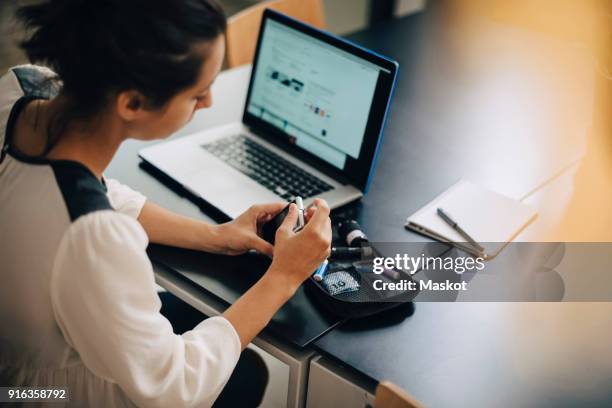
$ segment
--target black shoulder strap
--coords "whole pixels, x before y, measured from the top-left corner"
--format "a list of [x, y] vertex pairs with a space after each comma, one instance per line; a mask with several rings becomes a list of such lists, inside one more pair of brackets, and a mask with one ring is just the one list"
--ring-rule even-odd
[[80, 217], [96, 211], [113, 209], [108, 198], [105, 185], [97, 179], [91, 171], [81, 164], [73, 161], [51, 161], [50, 163], [70, 216], [71, 220], [74, 221]]

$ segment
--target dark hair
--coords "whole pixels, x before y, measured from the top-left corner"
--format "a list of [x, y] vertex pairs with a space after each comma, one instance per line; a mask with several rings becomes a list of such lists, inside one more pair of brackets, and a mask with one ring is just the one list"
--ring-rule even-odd
[[68, 96], [71, 105], [62, 119], [60, 127], [66, 126], [68, 121], [75, 118], [85, 118], [100, 111], [107, 102], [110, 93], [131, 89], [136, 90], [143, 94], [148, 108], [159, 109], [175, 94], [191, 86], [197, 81], [204, 58], [194, 50], [194, 45], [215, 39], [226, 30], [226, 17], [216, 0], [50, 0], [40, 4], [24, 6], [17, 11], [17, 17], [29, 31], [29, 37], [20, 43], [32, 63], [44, 63], [56, 72], [61, 84], [61, 94]]

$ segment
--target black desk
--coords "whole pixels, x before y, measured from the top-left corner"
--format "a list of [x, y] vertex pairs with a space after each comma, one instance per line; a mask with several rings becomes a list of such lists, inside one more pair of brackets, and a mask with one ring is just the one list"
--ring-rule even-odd
[[353, 35], [350, 39], [398, 60], [400, 64], [400, 77], [371, 190], [363, 200], [356, 216], [373, 242], [420, 241], [421, 237], [406, 232], [402, 227], [404, 219], [459, 179], [464, 178], [517, 199], [523, 198], [582, 155], [585, 147], [585, 135], [591, 122], [593, 91], [592, 61], [589, 56], [565, 44], [538, 34], [496, 24], [477, 16], [461, 23], [445, 16], [444, 9], [429, 8], [423, 13], [396, 20]]
[[343, 365], [347, 365], [376, 381], [389, 380], [399, 385], [428, 407], [492, 407], [496, 406], [511, 407], [595, 407], [612, 406], [612, 352], [609, 346], [612, 336], [612, 303], [415, 303], [412, 315], [408, 316], [397, 313], [363, 322], [346, 324], [315, 342], [317, 348]]
[[[459, 22], [440, 9], [429, 9], [425, 13], [389, 23], [351, 37], [356, 41], [397, 59], [401, 66], [401, 78], [372, 190], [356, 214], [370, 236], [377, 241], [420, 240], [401, 229], [402, 220], [462, 176], [515, 198], [523, 198], [582, 155], [591, 118], [593, 86], [589, 56], [568, 45], [539, 34], [497, 24], [475, 15]], [[375, 381], [388, 379], [403, 387], [427, 406], [611, 406], [612, 400], [612, 353], [607, 345], [612, 339], [612, 304], [454, 303], [416, 303], [413, 309], [400, 310], [368, 320], [345, 323], [314, 343], [318, 350], [342, 366], [348, 366]]]

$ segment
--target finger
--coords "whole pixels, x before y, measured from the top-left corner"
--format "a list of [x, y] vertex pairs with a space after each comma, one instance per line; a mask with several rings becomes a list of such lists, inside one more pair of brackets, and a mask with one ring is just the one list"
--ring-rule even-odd
[[331, 221], [328, 217], [326, 221], [323, 225], [320, 231], [322, 237], [330, 242], [330, 248], [331, 246], [332, 232]]
[[256, 215], [256, 218], [260, 221], [265, 219], [269, 220], [279, 213], [285, 208], [286, 204], [285, 202], [274, 202], [276, 203], [271, 203], [256, 205], [252, 207], [252, 209]]
[[272, 214], [265, 213], [261, 213], [255, 220], [258, 228], [260, 228], [274, 218]]
[[316, 211], [316, 208], [313, 206], [309, 207], [308, 207], [305, 212], [305, 221], [308, 222], [312, 217]]
[[331, 243], [332, 235], [332, 228], [331, 219], [328, 218], [326, 223], [325, 226], [325, 233], [326, 237], [330, 240]]
[[319, 208], [320, 207], [325, 207], [329, 208], [327, 201], [321, 198], [315, 198], [311, 204], [306, 208], [309, 209], [313, 209], [315, 210]]
[[287, 215], [277, 230], [277, 234], [280, 233], [286, 235], [291, 234], [297, 222], [298, 214], [297, 207], [293, 202], [289, 207]]
[[314, 214], [307, 225], [307, 227], [314, 228], [323, 228], [329, 219], [330, 210], [328, 205], [326, 201], [321, 199], [315, 199], [313, 203], [316, 205], [316, 210]]
[[273, 254], [273, 247], [271, 244], [264, 240], [259, 237], [255, 237], [251, 244], [251, 247], [260, 253], [266, 255], [271, 258], [272, 258]]
[[273, 217], [271, 214], [267, 214], [267, 215], [260, 219], [257, 219], [255, 223], [256, 225], [256, 232], [258, 236], [262, 237], [263, 231], [263, 226], [270, 221]]

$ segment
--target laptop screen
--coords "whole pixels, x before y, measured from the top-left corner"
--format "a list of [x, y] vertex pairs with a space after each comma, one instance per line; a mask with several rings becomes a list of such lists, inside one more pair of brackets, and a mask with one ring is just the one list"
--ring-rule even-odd
[[347, 156], [358, 159], [364, 137], [366, 126], [380, 70], [377, 66], [314, 38], [270, 19], [264, 29], [248, 110], [252, 114], [282, 130], [293, 139], [296, 144], [338, 168], [344, 168]]
[[[279, 131], [276, 137], [300, 148], [337, 169], [344, 171], [353, 166], [364, 156], [364, 144], [377, 89], [381, 84], [381, 75], [391, 76], [390, 70], [352, 52], [350, 43], [343, 43], [341, 47], [329, 40], [330, 35], [317, 31], [313, 34], [308, 31], [309, 27], [265, 17], [262, 26], [256, 59], [252, 75], [249, 95], [245, 109], [249, 115]], [[388, 93], [383, 100], [386, 109], [389, 97]], [[380, 133], [381, 123], [375, 137]]]

